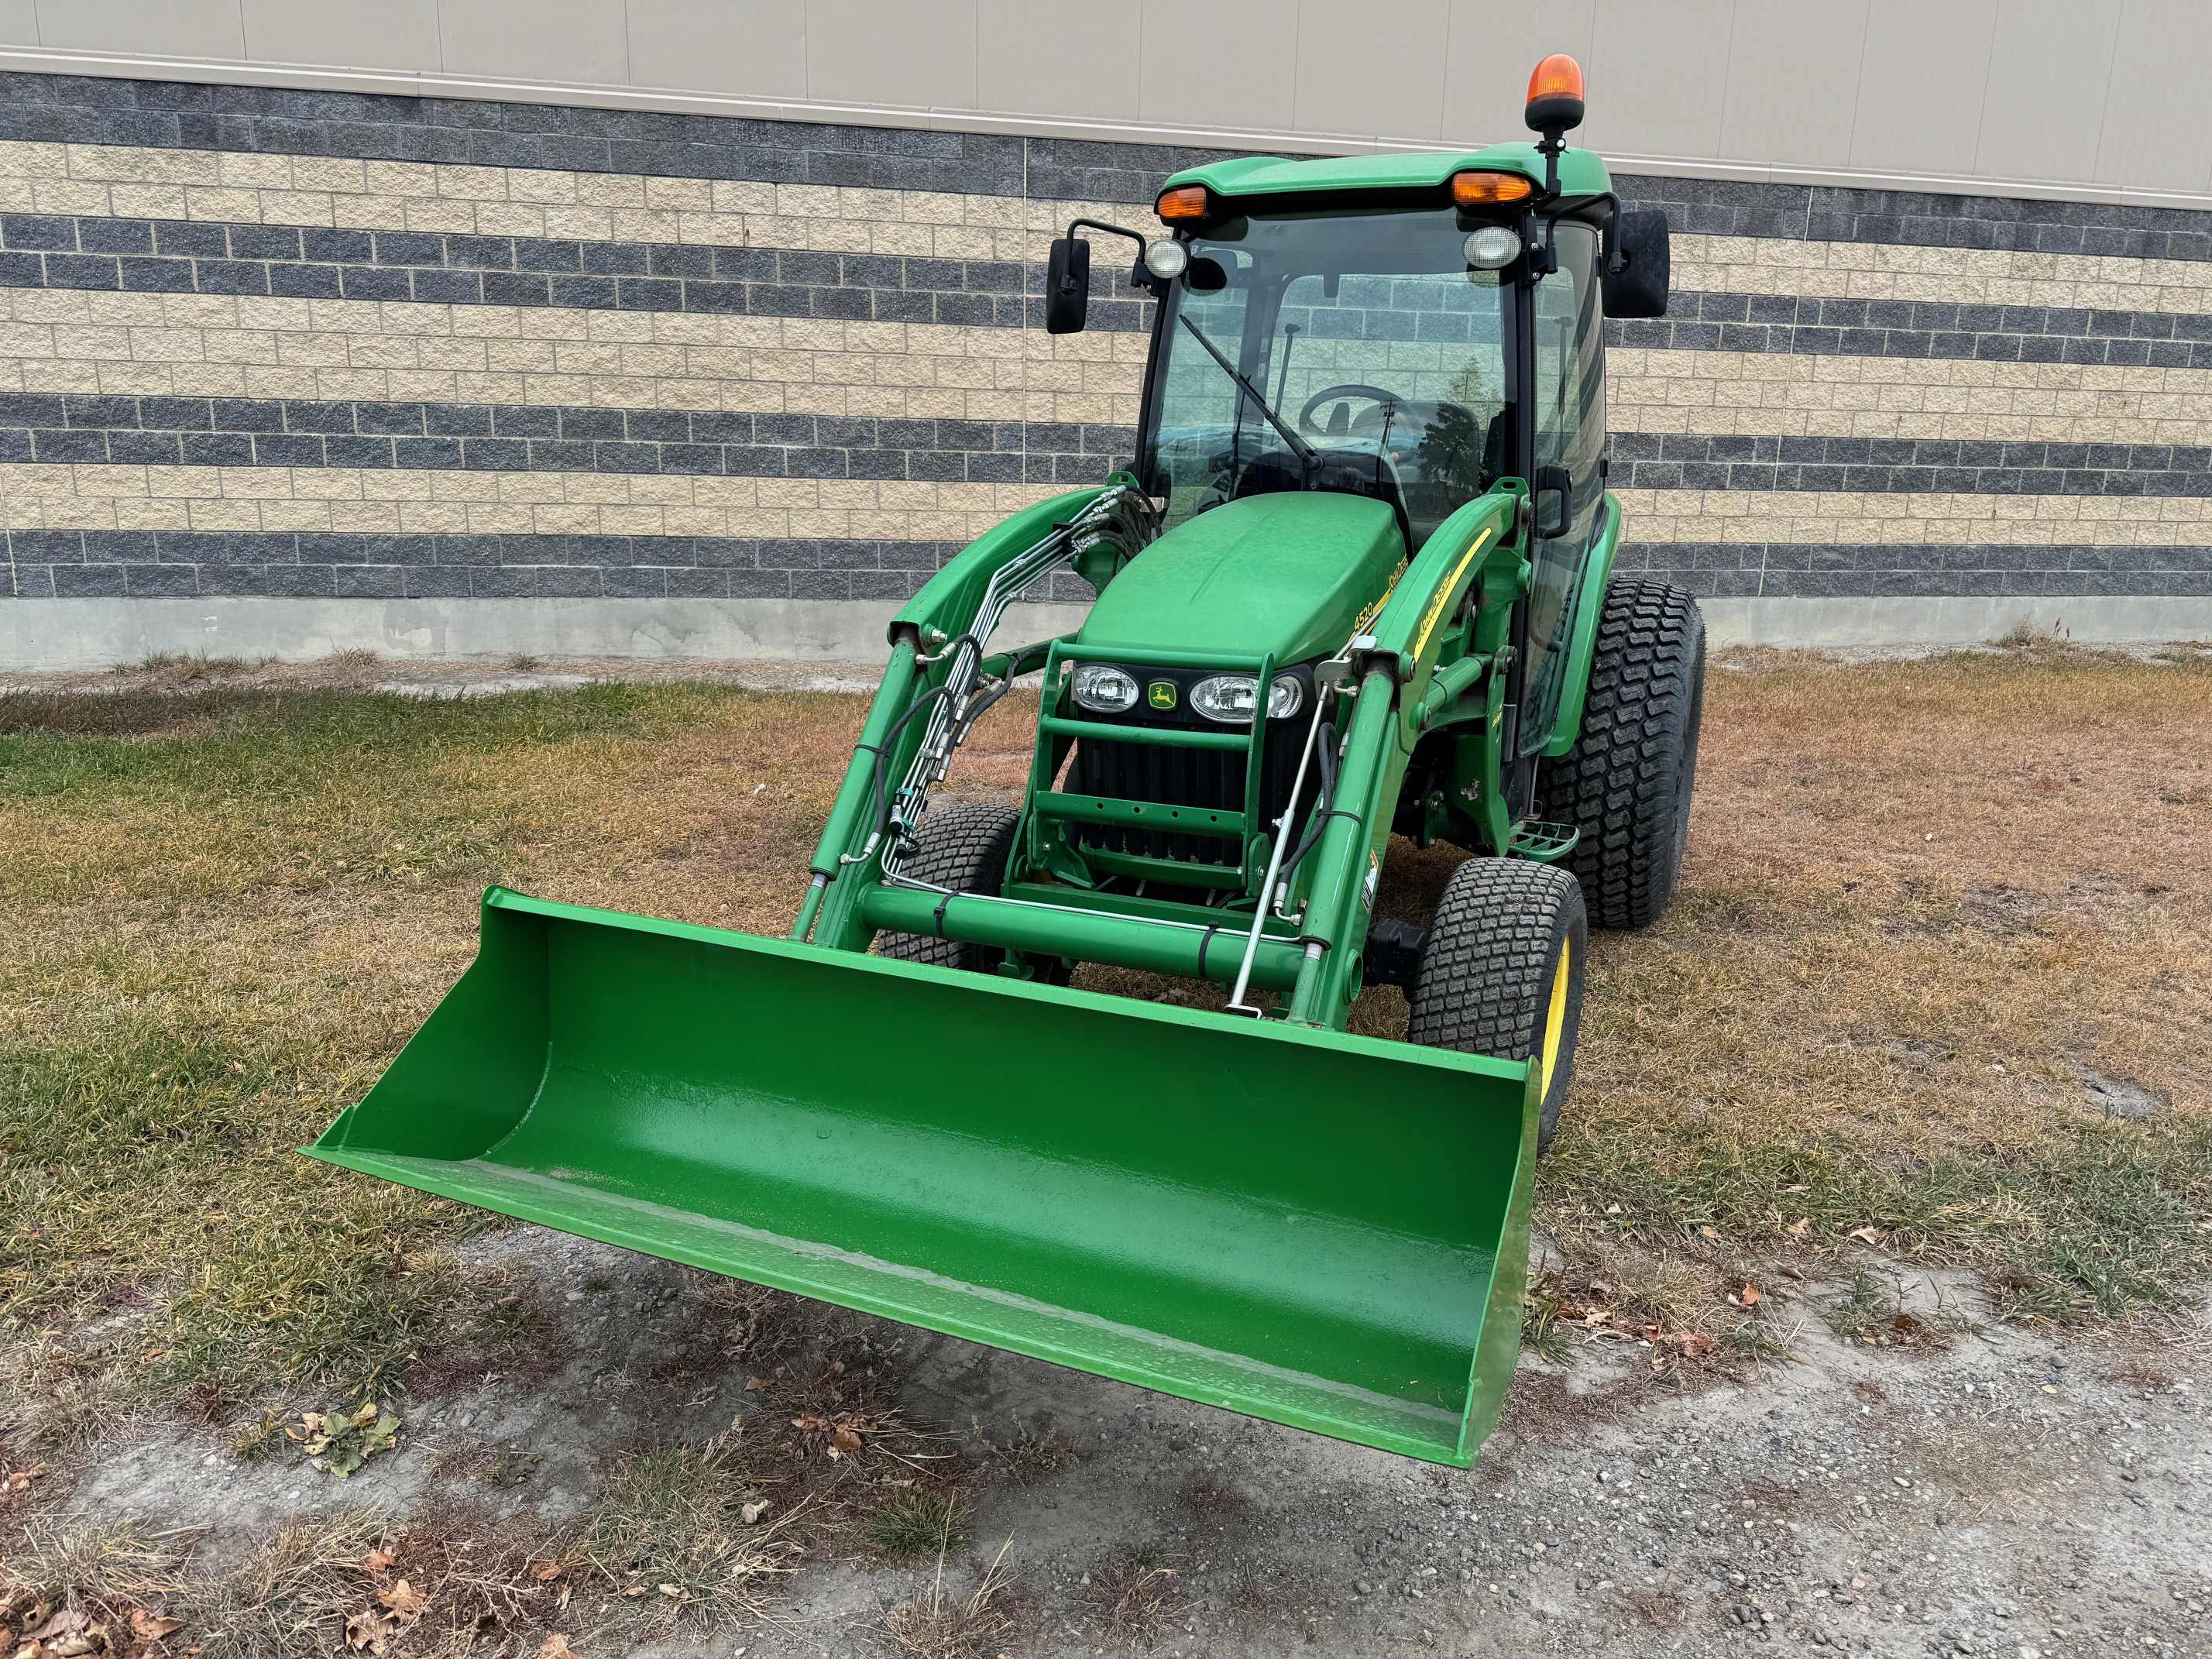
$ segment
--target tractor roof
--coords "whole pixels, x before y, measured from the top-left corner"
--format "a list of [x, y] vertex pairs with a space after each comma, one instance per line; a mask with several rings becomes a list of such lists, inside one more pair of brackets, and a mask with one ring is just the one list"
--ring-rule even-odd
[[[1200, 183], [1223, 198], [1310, 192], [1358, 192], [1441, 188], [1453, 173], [1464, 170], [1505, 171], [1522, 174], [1541, 185], [1546, 164], [1532, 143], [1511, 143], [1479, 149], [1385, 154], [1310, 160], [1262, 156], [1238, 157], [1186, 169], [1170, 177], [1164, 188]], [[1570, 197], [1604, 194], [1612, 189], [1607, 166], [1595, 151], [1571, 149], [1559, 157], [1559, 187]]]

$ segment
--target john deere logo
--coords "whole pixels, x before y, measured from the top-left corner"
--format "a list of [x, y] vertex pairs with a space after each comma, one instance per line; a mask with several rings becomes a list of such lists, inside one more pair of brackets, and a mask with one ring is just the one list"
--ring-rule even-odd
[[1171, 682], [1161, 680], [1150, 683], [1147, 690], [1148, 707], [1157, 710], [1172, 710], [1177, 704], [1177, 687]]

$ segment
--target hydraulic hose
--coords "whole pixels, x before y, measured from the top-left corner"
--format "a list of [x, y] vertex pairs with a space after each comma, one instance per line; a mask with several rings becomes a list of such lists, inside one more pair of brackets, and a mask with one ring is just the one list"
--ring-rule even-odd
[[1321, 769], [1316, 807], [1306, 834], [1285, 862], [1282, 874], [1286, 880], [1319, 840], [1329, 817], [1333, 816], [1337, 775], [1337, 739], [1333, 723], [1324, 723], [1320, 729], [1318, 757]]

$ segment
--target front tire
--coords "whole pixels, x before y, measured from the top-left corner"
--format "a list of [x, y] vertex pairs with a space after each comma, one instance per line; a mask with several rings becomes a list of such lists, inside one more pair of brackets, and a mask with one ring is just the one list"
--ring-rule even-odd
[[1462, 865], [1444, 886], [1410, 995], [1409, 1040], [1431, 1047], [1530, 1062], [1540, 1068], [1540, 1152], [1548, 1146], [1571, 1086], [1582, 1000], [1589, 926], [1581, 889], [1573, 877], [1553, 866], [1516, 859], [1472, 858]]
[[[931, 811], [918, 829], [919, 848], [903, 865], [905, 873], [931, 885], [959, 893], [1000, 894], [1019, 817], [1015, 809], [988, 803], [961, 803]], [[885, 932], [878, 937], [878, 951], [883, 957], [972, 972], [995, 973], [1007, 957], [1002, 948], [920, 934]], [[1051, 983], [1066, 984], [1070, 975], [1065, 964], [1055, 960], [1032, 958], [1039, 978]]]
[[1601, 615], [1579, 736], [1572, 750], [1547, 766], [1542, 783], [1547, 816], [1571, 823], [1580, 831], [1579, 842], [1560, 863], [1580, 881], [1595, 927], [1635, 930], [1658, 920], [1677, 890], [1687, 837], [1702, 711], [1706, 635], [1698, 606], [1686, 590], [1659, 580], [1624, 577], [1611, 583]]

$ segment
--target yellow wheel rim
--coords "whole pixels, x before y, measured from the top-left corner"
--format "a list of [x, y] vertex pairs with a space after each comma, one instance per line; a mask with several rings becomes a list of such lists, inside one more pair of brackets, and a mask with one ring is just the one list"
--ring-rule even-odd
[[1571, 939], [1563, 941], [1553, 979], [1541, 1051], [1540, 1098], [1548, 1098], [1563, 1036], [1570, 980]]

